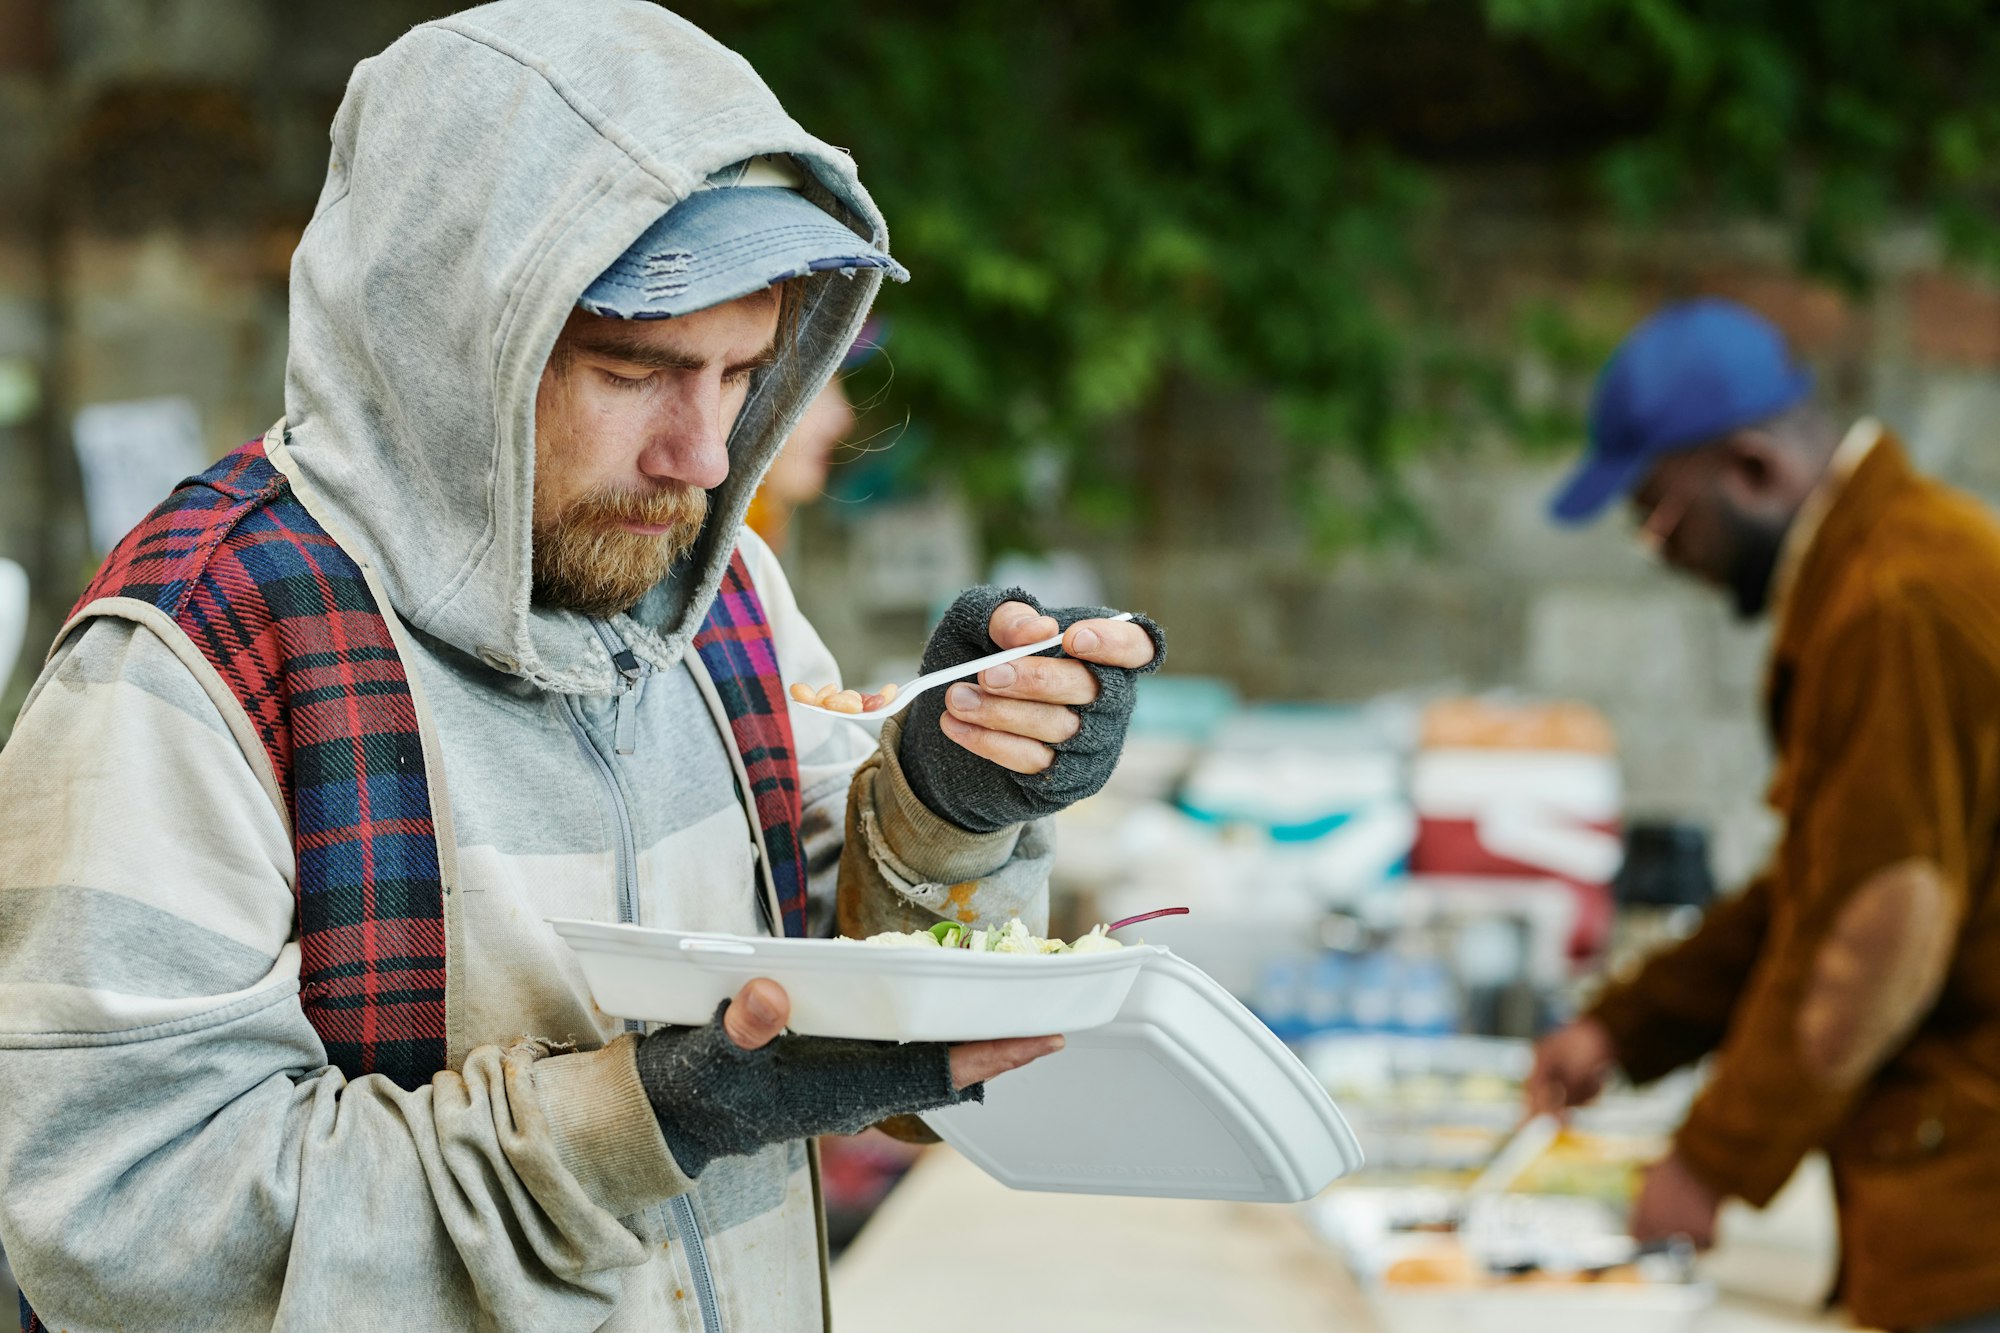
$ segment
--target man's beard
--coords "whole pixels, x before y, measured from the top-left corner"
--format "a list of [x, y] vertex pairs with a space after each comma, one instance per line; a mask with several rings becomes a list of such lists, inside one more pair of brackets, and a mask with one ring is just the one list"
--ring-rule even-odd
[[1724, 574], [1724, 586], [1740, 619], [1753, 621], [1768, 609], [1776, 570], [1790, 525], [1752, 519], [1725, 505], [1721, 512], [1730, 547]]
[[[708, 496], [698, 487], [677, 485], [649, 493], [606, 488], [583, 496], [533, 527], [533, 598], [539, 603], [604, 619], [627, 610], [668, 574], [675, 562], [692, 549], [706, 518]], [[643, 535], [619, 526], [626, 522], [667, 527], [662, 535]]]

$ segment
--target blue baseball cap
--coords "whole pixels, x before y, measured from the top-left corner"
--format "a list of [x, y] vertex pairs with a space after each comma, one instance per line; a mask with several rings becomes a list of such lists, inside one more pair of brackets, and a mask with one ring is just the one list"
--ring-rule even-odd
[[829, 271], [883, 270], [892, 281], [908, 281], [909, 271], [804, 196], [802, 172], [787, 158], [760, 157], [724, 170], [663, 215], [587, 288], [577, 304], [587, 312], [612, 318], [661, 319], [686, 315], [734, 300], [784, 280]]
[[1704, 298], [1668, 305], [1629, 333], [1598, 376], [1589, 413], [1587, 453], [1551, 501], [1551, 516], [1563, 523], [1582, 523], [1637, 487], [1658, 457], [1711, 442], [1735, 430], [1770, 420], [1806, 398], [1814, 384], [1812, 373], [1794, 364], [1781, 333], [1767, 320], [1737, 303], [1717, 298]]

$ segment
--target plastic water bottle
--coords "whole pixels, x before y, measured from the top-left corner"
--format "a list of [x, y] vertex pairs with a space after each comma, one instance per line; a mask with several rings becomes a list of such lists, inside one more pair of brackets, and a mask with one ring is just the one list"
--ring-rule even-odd
[[1446, 1035], [1458, 1030], [1459, 998], [1449, 968], [1435, 955], [1404, 959], [1397, 998], [1397, 1028], [1405, 1034], [1424, 1036]]
[[1349, 961], [1345, 955], [1331, 950], [1321, 954], [1309, 971], [1303, 1008], [1303, 1022], [1315, 1034], [1352, 1028]]
[[1397, 1024], [1401, 961], [1384, 949], [1362, 956], [1353, 966], [1349, 1007], [1354, 1029], [1363, 1032], [1385, 1032], [1393, 1030]]
[[1255, 988], [1251, 1007], [1270, 1029], [1281, 1038], [1291, 1040], [1303, 1034], [1306, 1028], [1305, 1005], [1308, 986], [1308, 960], [1297, 958], [1279, 958], [1265, 964]]

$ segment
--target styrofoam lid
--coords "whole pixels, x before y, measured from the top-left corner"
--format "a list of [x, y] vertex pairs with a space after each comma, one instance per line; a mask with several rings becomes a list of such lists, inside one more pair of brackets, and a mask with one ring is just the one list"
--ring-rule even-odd
[[942, 1138], [991, 1175], [1012, 1188], [1059, 1192], [1278, 1202], [1307, 1199], [1363, 1161], [1358, 1142], [1323, 1087], [1269, 1030], [1200, 969], [1166, 951], [1147, 959], [1115, 1021], [1068, 1035], [1066, 1050], [995, 1079], [986, 1088], [985, 1101], [931, 1113], [924, 1118]]

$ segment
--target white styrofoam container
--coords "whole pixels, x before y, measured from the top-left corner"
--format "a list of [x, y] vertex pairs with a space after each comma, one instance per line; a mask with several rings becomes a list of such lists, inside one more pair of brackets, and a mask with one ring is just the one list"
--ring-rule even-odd
[[704, 1024], [746, 981], [763, 976], [779, 982], [791, 997], [791, 1030], [811, 1035], [895, 1041], [964, 1041], [1068, 1033], [1105, 1023], [1115, 1016], [1147, 957], [1161, 951], [1145, 946], [1076, 955], [1023, 956], [940, 949], [882, 947], [847, 940], [789, 939], [671, 931], [630, 925], [553, 918], [551, 924], [576, 954], [597, 1005], [612, 1016], [686, 1025]]
[[1019, 1190], [1278, 1202], [1305, 1200], [1362, 1163], [1361, 1149], [1323, 1087], [1261, 1022], [1200, 969], [1164, 950], [1149, 950], [1116, 1017], [1100, 1026], [1070, 1031], [1065, 1050], [990, 1081], [983, 1101], [929, 1113], [924, 1118], [948, 1143], [1001, 1182]]

